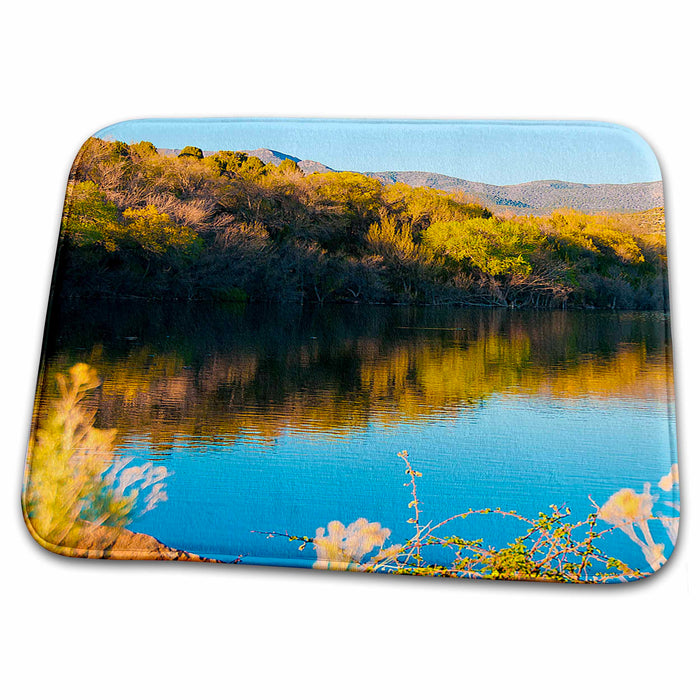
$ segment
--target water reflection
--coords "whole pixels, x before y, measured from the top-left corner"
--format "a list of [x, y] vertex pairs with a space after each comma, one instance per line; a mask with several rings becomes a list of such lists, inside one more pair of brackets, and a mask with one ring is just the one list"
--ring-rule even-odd
[[672, 385], [665, 318], [662, 314], [633, 312], [513, 311], [494, 309], [476, 309], [336, 306], [304, 308], [289, 305], [265, 306], [83, 302], [61, 304], [54, 309], [47, 348], [46, 399], [52, 398], [52, 375], [79, 361], [90, 363], [104, 380], [95, 400], [100, 424], [118, 429], [120, 440], [147, 435], [155, 448], [169, 449], [181, 435], [202, 444], [242, 439], [270, 446], [286, 431], [341, 438], [375, 424], [444, 419], [478, 409], [493, 397], [504, 395], [533, 395], [575, 400], [584, 397], [666, 401]]

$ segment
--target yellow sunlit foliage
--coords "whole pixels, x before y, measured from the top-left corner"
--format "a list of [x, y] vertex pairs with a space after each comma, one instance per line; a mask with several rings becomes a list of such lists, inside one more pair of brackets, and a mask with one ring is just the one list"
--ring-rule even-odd
[[68, 196], [69, 205], [64, 215], [63, 232], [78, 246], [102, 246], [107, 252], [114, 252], [117, 248], [117, 243], [119, 236], [118, 208], [101, 194], [96, 184], [90, 181], [85, 181], [71, 184]]
[[95, 412], [85, 406], [86, 396], [100, 385], [96, 371], [85, 363], [77, 363], [65, 374], [56, 374], [59, 395], [45, 419], [33, 433], [28, 456], [24, 501], [25, 514], [33, 531], [50, 546], [78, 546], [81, 529], [84, 523], [122, 527], [130, 523], [133, 518], [155, 508], [159, 502], [166, 500], [164, 480], [168, 471], [151, 463], [133, 467], [128, 460], [115, 460], [114, 449], [115, 431], [94, 428]]
[[169, 249], [178, 250], [189, 250], [199, 238], [193, 230], [173, 223], [168, 214], [160, 213], [154, 204], [139, 208], [127, 208], [120, 217], [117, 207], [105, 198], [94, 183], [86, 181], [75, 184], [71, 191], [71, 205], [65, 216], [64, 231], [77, 246], [99, 245], [109, 252], [113, 253], [126, 247], [135, 246], [148, 254], [161, 255]]
[[500, 221], [492, 219], [472, 219], [461, 222], [447, 222], [434, 224], [425, 232], [424, 240], [429, 249], [435, 253], [456, 262], [467, 262], [489, 276], [514, 275], [529, 276], [532, 272], [531, 256], [543, 244], [545, 239], [536, 226], [529, 222]]
[[[567, 210], [539, 217], [498, 217], [463, 194], [401, 184], [382, 185], [377, 179], [354, 172], [316, 172], [306, 175], [293, 160], [267, 164], [241, 151], [221, 151], [205, 156], [198, 147], [187, 147], [179, 156], [161, 154], [147, 141], [132, 145], [88, 139], [71, 173], [63, 234], [69, 244], [64, 250], [66, 290], [73, 296], [111, 296], [126, 292], [136, 297], [328, 302], [382, 302], [418, 304], [478, 304], [509, 307], [668, 308], [665, 289], [666, 254], [662, 209], [630, 214], [587, 214]], [[266, 231], [268, 245], [250, 245], [249, 231]], [[98, 276], [84, 274], [87, 267], [100, 269]], [[174, 253], [197, 252], [181, 260]]]
[[567, 253], [576, 255], [575, 251], [579, 250], [597, 254], [617, 257], [620, 262], [634, 264], [644, 262], [644, 257], [638, 243], [632, 235], [619, 229], [616, 225], [613, 218], [601, 215], [588, 215], [574, 211], [561, 211], [553, 214], [543, 222], [545, 227], [553, 230], [560, 245], [565, 248]]
[[434, 223], [456, 221], [464, 221], [475, 218], [488, 218], [492, 215], [486, 208], [473, 201], [469, 201], [467, 197], [460, 193], [449, 193], [424, 187], [414, 187], [401, 183], [385, 186], [383, 193], [383, 201], [392, 215], [399, 218], [400, 223], [409, 225], [412, 234], [418, 234]]
[[315, 201], [326, 206], [339, 207], [362, 214], [378, 212], [381, 205], [382, 186], [377, 180], [361, 174], [348, 172], [316, 173], [309, 175], [306, 179], [306, 184]]
[[139, 209], [128, 208], [122, 213], [126, 225], [123, 234], [123, 239], [133, 241], [141, 247], [146, 252], [156, 255], [164, 254], [168, 248], [181, 249], [186, 249], [192, 246], [197, 238], [197, 234], [189, 228], [174, 225], [167, 214], [160, 214], [154, 205], [149, 205]]
[[412, 260], [417, 260], [419, 256], [419, 245], [414, 242], [409, 224], [399, 224], [395, 218], [389, 216], [383, 212], [379, 220], [371, 224], [368, 230], [367, 243], [370, 249], [381, 255], [386, 259], [395, 259], [403, 263], [407, 263]]

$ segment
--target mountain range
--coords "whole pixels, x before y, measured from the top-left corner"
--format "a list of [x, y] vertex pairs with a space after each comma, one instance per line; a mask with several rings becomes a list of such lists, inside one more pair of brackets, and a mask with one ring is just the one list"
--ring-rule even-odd
[[[496, 213], [507, 214], [546, 214], [558, 209], [569, 208], [587, 212], [633, 212], [644, 211], [664, 206], [662, 181], [622, 184], [588, 184], [551, 180], [536, 181], [509, 185], [495, 185], [472, 181], [432, 172], [412, 171], [363, 172], [383, 184], [404, 183], [414, 187], [426, 187], [452, 192], [463, 192]], [[265, 148], [244, 151], [250, 156], [255, 156], [263, 162], [278, 165], [285, 159], [293, 160], [305, 174], [337, 171], [317, 161], [306, 160]], [[163, 154], [178, 154], [176, 149], [158, 149]], [[213, 152], [204, 152], [207, 156]]]

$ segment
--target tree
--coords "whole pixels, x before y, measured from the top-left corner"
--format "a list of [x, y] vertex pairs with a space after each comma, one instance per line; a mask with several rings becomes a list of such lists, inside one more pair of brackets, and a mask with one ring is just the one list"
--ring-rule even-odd
[[[370, 298], [374, 301], [447, 302], [548, 306], [567, 303], [580, 306], [628, 308], [663, 308], [666, 303], [665, 284], [666, 259], [662, 209], [642, 214], [589, 214], [564, 210], [547, 216], [500, 219], [465, 195], [398, 183], [386, 186], [361, 173], [339, 172], [304, 174], [291, 158], [274, 167], [242, 151], [222, 150], [205, 157], [200, 147], [188, 146], [177, 156], [162, 154], [148, 141], [131, 145], [91, 138], [81, 150], [71, 174], [64, 227], [74, 265], [68, 286], [74, 285], [74, 293], [93, 289], [149, 294], [183, 293], [183, 280], [190, 279], [186, 292], [209, 298], [222, 286], [214, 270], [234, 269], [250, 281], [248, 293], [258, 299], [291, 298], [305, 288], [306, 298]], [[249, 231], [265, 230], [265, 249], [249, 257]], [[181, 255], [199, 248], [207, 253], [202, 256]]]
[[141, 141], [140, 143], [134, 144], [130, 147], [130, 154], [138, 159], [142, 159], [157, 155], [159, 154], [153, 143], [146, 141]]
[[252, 157], [247, 157], [241, 164], [238, 170], [239, 174], [244, 178], [250, 180], [254, 180], [260, 176], [265, 172], [266, 168], [265, 164], [258, 158], [254, 156]]
[[247, 160], [248, 156], [245, 152], [239, 151], [221, 150], [203, 158], [203, 162], [211, 164], [214, 170], [220, 175], [229, 174], [227, 175], [238, 174], [241, 168]]
[[192, 146], [187, 146], [182, 149], [178, 155], [178, 157], [193, 157], [197, 159], [203, 159], [203, 152], [200, 148]]
[[278, 169], [280, 173], [297, 173], [301, 172], [299, 167], [297, 163], [290, 159], [285, 159], [279, 164]]
[[69, 192], [68, 203], [64, 216], [63, 233], [73, 244], [79, 247], [95, 246], [100, 247], [109, 252], [113, 252], [117, 249], [120, 236], [120, 226], [117, 207], [106, 199], [100, 192], [97, 185], [91, 181], [85, 181], [74, 184]]
[[312, 197], [314, 202], [319, 204], [336, 207], [343, 207], [345, 211], [363, 219], [371, 215], [376, 215], [381, 207], [381, 196], [382, 186], [377, 180], [358, 173], [347, 172], [315, 173], [306, 178], [312, 189]]

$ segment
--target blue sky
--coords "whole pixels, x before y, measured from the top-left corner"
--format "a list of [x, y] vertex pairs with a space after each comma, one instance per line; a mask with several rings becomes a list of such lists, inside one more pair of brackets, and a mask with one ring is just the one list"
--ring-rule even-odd
[[510, 184], [549, 179], [586, 183], [624, 183], [661, 180], [659, 165], [649, 145], [635, 132], [617, 125], [595, 122], [382, 121], [366, 120], [260, 119], [150, 119], [120, 122], [97, 132], [96, 136], [129, 142], [150, 141], [158, 147], [179, 148], [192, 144], [206, 150], [237, 150], [267, 148], [305, 159], [318, 161], [334, 169], [359, 171], [414, 170], [434, 172], [491, 184]]

